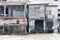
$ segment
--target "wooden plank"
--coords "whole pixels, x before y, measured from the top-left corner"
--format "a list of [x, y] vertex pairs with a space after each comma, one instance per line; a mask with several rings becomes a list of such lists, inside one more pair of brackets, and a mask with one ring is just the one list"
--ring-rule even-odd
[[19, 17], [15, 17], [11, 16], [13, 17], [0, 17], [0, 19], [20, 19], [26, 17], [24, 16], [20, 17], [22, 16]]

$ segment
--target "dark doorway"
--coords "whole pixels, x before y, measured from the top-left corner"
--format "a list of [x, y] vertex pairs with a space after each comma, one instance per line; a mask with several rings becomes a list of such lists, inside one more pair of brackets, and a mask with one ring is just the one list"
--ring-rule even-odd
[[44, 31], [44, 23], [43, 25], [44, 21], [45, 20], [35, 20], [35, 30], [39, 33], [43, 33]]
[[8, 11], [9, 13], [8, 7], [6, 7], [6, 16], [8, 16]]
[[53, 25], [53, 22], [46, 22], [46, 28], [48, 29], [52, 29]]
[[3, 17], [4, 15], [4, 6], [0, 6], [0, 16]]
[[51, 22], [46, 22], [46, 31], [44, 32], [49, 33], [53, 33], [55, 31], [52, 29], [53, 25], [53, 21], [49, 21]]

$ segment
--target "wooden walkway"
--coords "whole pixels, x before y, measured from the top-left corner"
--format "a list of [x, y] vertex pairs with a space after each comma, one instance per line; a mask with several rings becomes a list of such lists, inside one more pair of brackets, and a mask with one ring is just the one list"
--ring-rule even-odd
[[26, 30], [26, 25], [18, 24], [8, 24], [10, 25], [5, 24], [4, 25], [0, 25], [0, 34], [7, 34], [5, 35], [10, 34], [16, 34], [27, 33]]

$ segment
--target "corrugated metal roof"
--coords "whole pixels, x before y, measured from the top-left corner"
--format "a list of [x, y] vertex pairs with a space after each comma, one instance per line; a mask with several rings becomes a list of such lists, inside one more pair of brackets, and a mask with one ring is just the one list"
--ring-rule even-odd
[[47, 2], [43, 2], [35, 1], [31, 1], [26, 4], [50, 4]]
[[30, 0], [29, 4], [40, 4], [49, 3], [49, 5], [60, 5], [60, 4], [59, 0], [58, 2], [56, 1], [44, 0], [32, 0], [34, 1]]

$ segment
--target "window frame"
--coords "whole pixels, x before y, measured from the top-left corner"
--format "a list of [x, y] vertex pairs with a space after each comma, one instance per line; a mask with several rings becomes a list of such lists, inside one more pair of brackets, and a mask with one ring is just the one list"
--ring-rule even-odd
[[51, 15], [52, 13], [51, 12], [53, 11], [49, 10], [46, 10], [47, 15]]
[[[19, 13], [20, 16], [18, 16], [15, 14], [15, 16], [14, 15], [13, 13], [13, 17], [19, 17], [21, 16], [21, 17], [26, 16], [25, 15], [24, 10], [25, 10], [24, 5], [20, 5], [20, 6], [15, 6], [15, 11], [19, 11], [23, 12], [23, 16], [20, 15]], [[19, 7], [21, 6], [22, 8]], [[22, 7], [22, 6], [23, 6], [24, 7]]]

